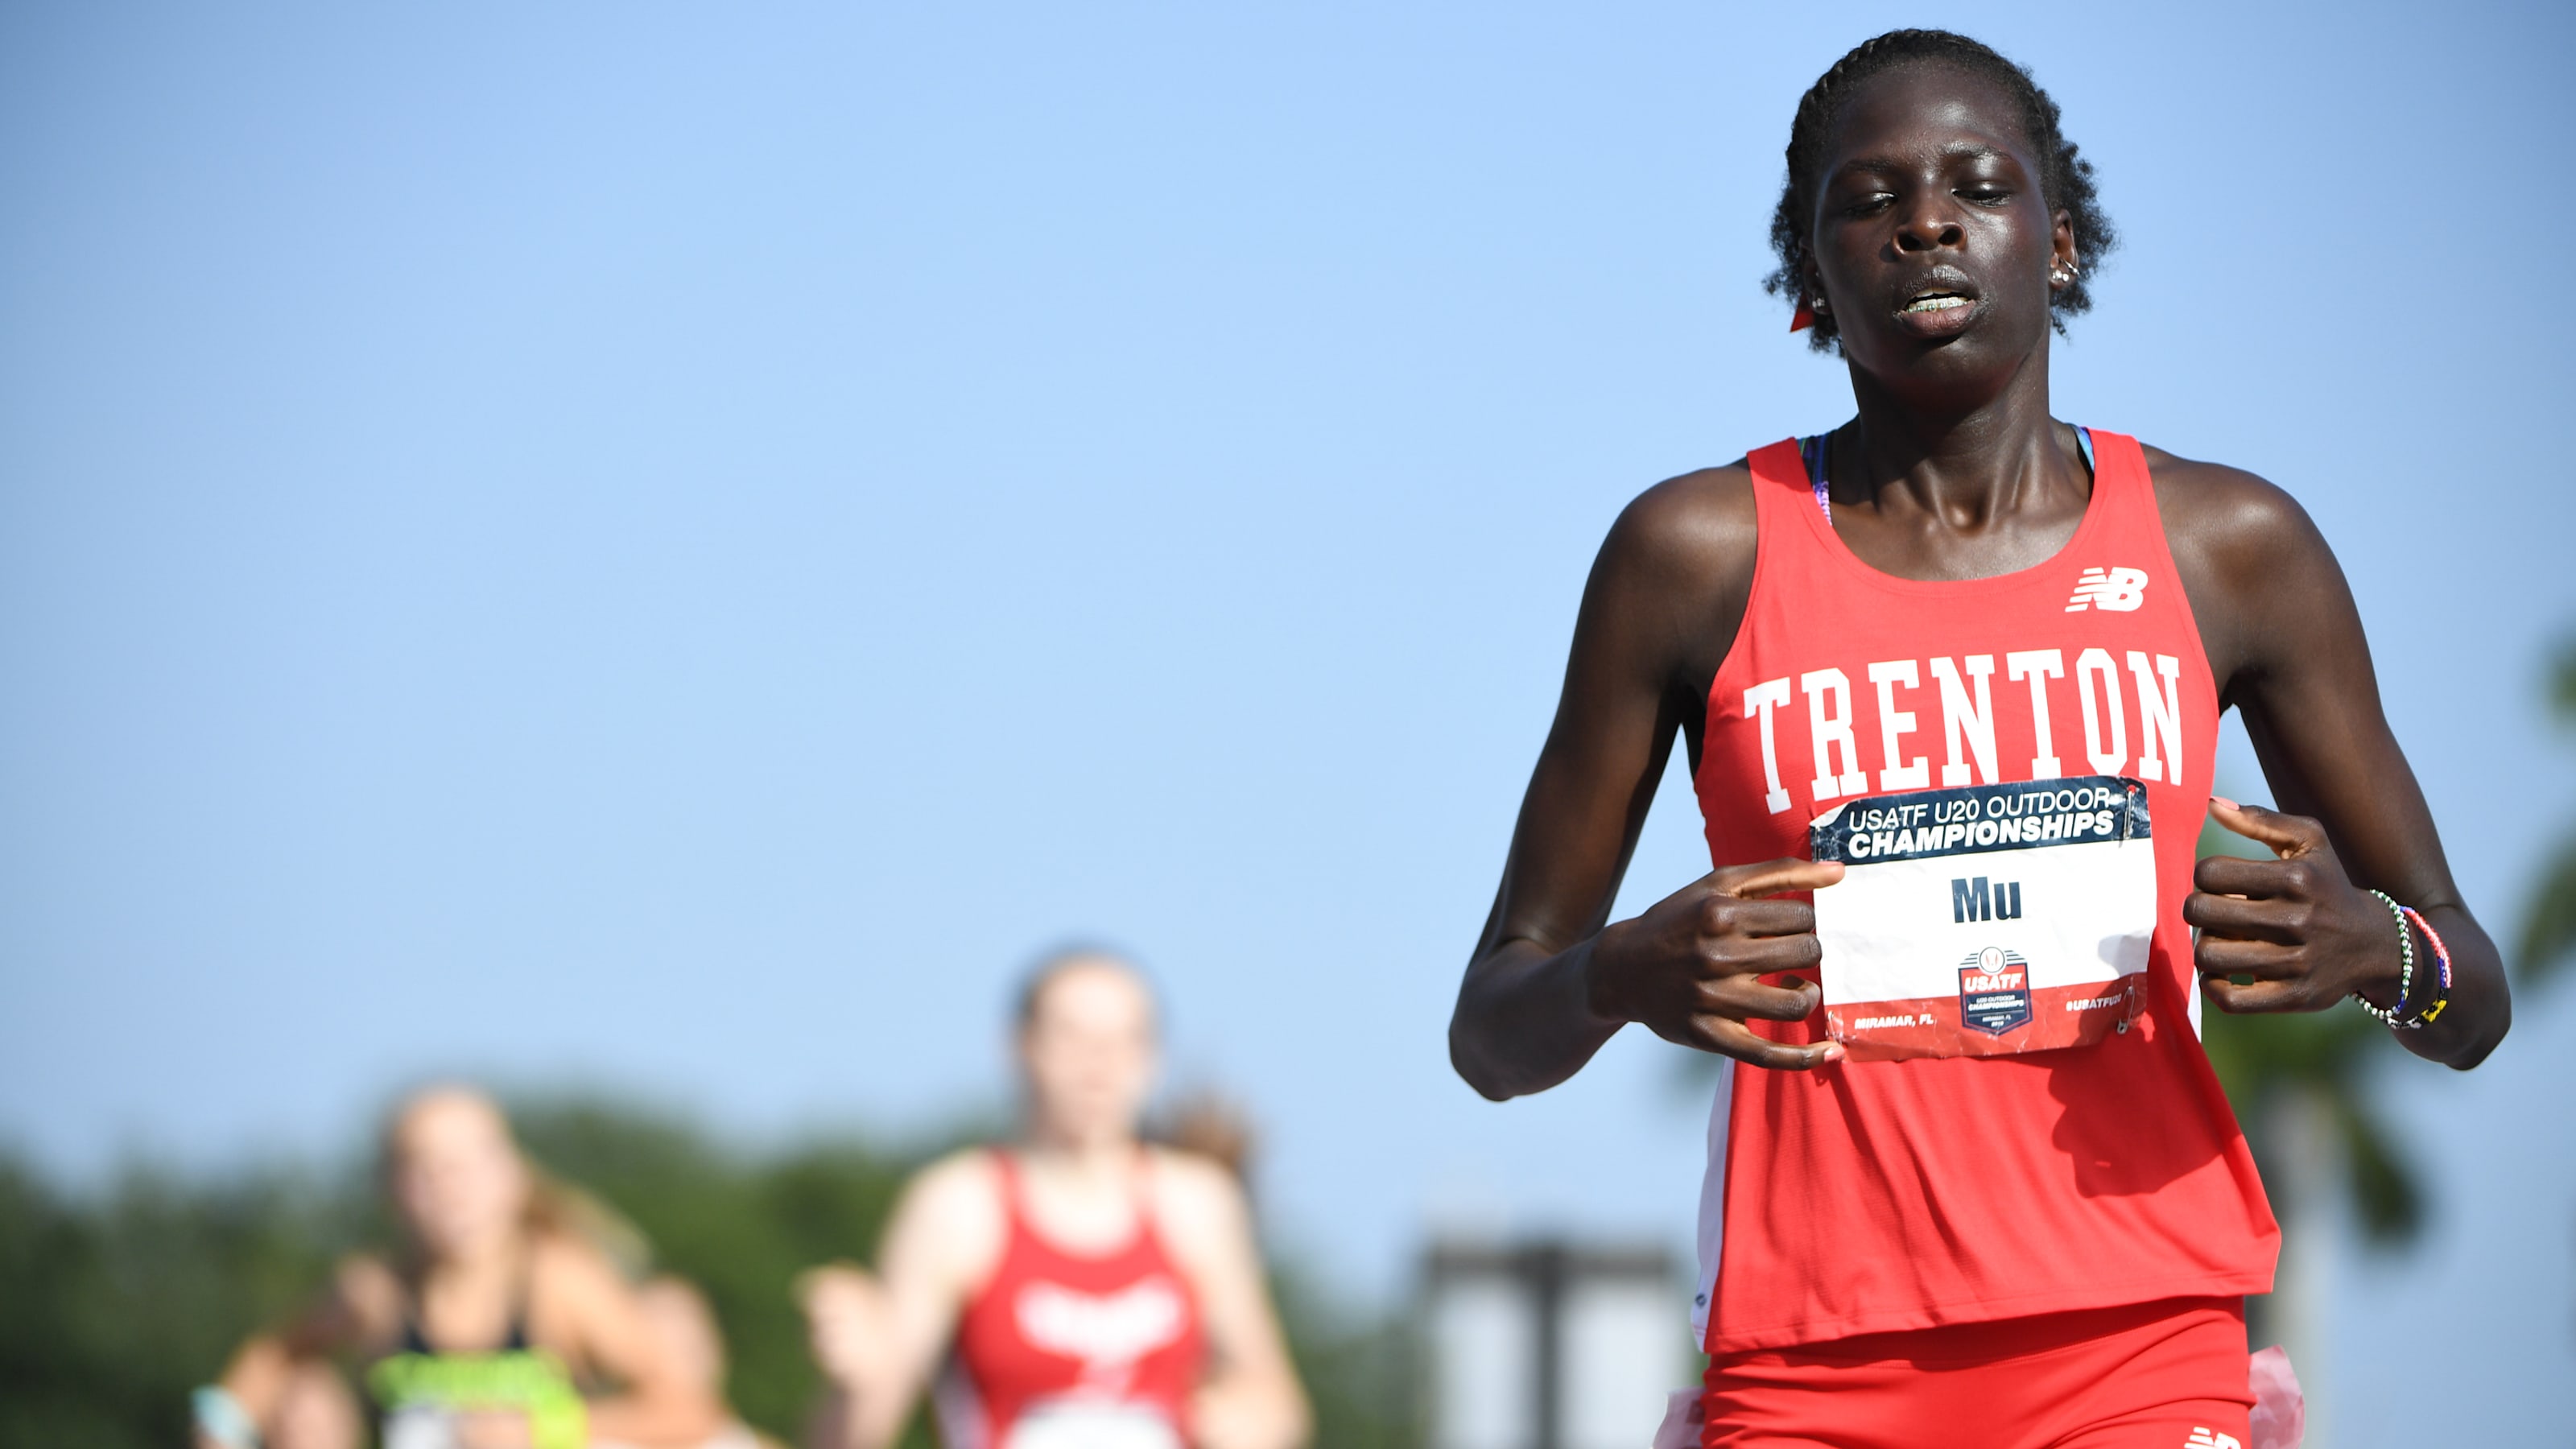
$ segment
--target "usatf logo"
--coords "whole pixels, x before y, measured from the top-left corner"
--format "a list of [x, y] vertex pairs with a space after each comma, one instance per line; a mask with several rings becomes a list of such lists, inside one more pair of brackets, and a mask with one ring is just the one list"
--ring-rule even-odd
[[2033, 1016], [2026, 961], [2015, 952], [1989, 946], [1963, 960], [1959, 970], [1961, 1020], [1965, 1027], [1998, 1037], [2029, 1023]]
[[2135, 611], [2141, 607], [2148, 576], [2143, 570], [2122, 567], [2105, 569], [2096, 567], [2083, 570], [2065, 612], [2080, 612], [2090, 608], [2113, 612]]
[[2182, 1449], [2243, 1449], [2240, 1442], [2234, 1435], [2195, 1426]]

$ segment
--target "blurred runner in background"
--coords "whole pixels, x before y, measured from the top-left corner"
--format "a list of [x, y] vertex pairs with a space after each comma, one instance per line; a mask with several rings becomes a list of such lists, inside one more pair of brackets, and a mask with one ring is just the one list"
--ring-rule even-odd
[[1038, 964], [1020, 995], [1016, 1034], [1025, 1110], [1020, 1142], [960, 1153], [925, 1168], [907, 1188], [884, 1235], [878, 1277], [840, 1264], [809, 1274], [803, 1289], [815, 1354], [832, 1386], [813, 1428], [813, 1449], [887, 1449], [944, 1362], [934, 1402], [948, 1449], [1291, 1449], [1305, 1440], [1308, 1411], [1268, 1298], [1244, 1192], [1231, 1170], [1200, 1156], [1143, 1143], [1138, 1128], [1157, 1068], [1157, 1028], [1151, 991], [1132, 965], [1099, 951], [1061, 951]]
[[361, 1255], [345, 1262], [324, 1299], [283, 1332], [254, 1337], [239, 1350], [219, 1383], [196, 1396], [198, 1449], [243, 1449], [266, 1440], [283, 1449], [329, 1449], [359, 1442], [355, 1413], [331, 1411], [331, 1358], [346, 1354], [360, 1362], [385, 1449], [580, 1449], [596, 1437], [645, 1446], [695, 1446], [719, 1431], [721, 1417], [706, 1384], [693, 1382], [605, 1253], [581, 1230], [577, 1198], [543, 1181], [523, 1158], [497, 1105], [469, 1088], [439, 1087], [415, 1094], [398, 1109], [385, 1136], [385, 1182], [407, 1249], [394, 1261]]

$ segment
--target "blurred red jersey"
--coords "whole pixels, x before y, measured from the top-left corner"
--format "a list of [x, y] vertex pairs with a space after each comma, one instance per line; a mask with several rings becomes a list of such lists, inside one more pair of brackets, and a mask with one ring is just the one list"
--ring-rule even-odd
[[1005, 1151], [991, 1154], [1007, 1217], [1007, 1243], [992, 1278], [965, 1308], [950, 1366], [936, 1396], [943, 1441], [952, 1449], [1183, 1449], [1189, 1405], [1201, 1375], [1206, 1348], [1198, 1305], [1156, 1232], [1146, 1176], [1149, 1162], [1140, 1153], [1136, 1184], [1136, 1232], [1127, 1245], [1101, 1255], [1076, 1254], [1046, 1241], [1029, 1220], [1017, 1167]]

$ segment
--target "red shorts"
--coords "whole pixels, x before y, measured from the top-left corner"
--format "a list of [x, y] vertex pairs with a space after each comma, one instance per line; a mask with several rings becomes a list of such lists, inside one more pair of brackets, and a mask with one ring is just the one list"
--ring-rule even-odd
[[1868, 1336], [1789, 1348], [1717, 1355], [1705, 1377], [1703, 1449], [1815, 1449], [1922, 1449], [1936, 1445], [1971, 1445], [1978, 1449], [2238, 1449], [2248, 1441], [2251, 1396], [2242, 1301], [2237, 1299], [2178, 1299], [2140, 1305]]

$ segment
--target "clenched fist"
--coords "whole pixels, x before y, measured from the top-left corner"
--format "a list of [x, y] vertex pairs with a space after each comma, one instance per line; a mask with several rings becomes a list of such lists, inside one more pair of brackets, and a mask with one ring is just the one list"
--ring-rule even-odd
[[1824, 889], [1842, 880], [1844, 865], [1786, 858], [1714, 871], [1633, 918], [1603, 929], [1586, 966], [1585, 990], [1592, 1011], [1611, 1020], [1640, 1022], [1667, 1040], [1767, 1068], [1810, 1069], [1842, 1059], [1843, 1048], [1830, 1041], [1801, 1046], [1770, 1041], [1750, 1031], [1747, 1020], [1801, 1021], [1816, 1009], [1822, 993], [1812, 978], [1777, 987], [1756, 979], [1764, 974], [1817, 968], [1821, 956], [1812, 905], [1768, 898], [1779, 893]]
[[886, 1301], [883, 1289], [872, 1275], [852, 1265], [836, 1264], [810, 1270], [799, 1278], [796, 1290], [807, 1320], [810, 1348], [816, 1363], [835, 1386], [854, 1393], [877, 1383], [888, 1339]]

